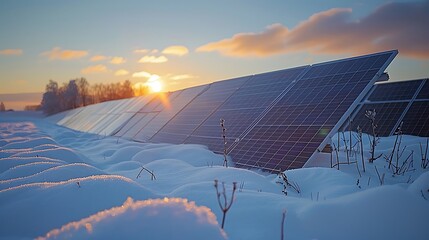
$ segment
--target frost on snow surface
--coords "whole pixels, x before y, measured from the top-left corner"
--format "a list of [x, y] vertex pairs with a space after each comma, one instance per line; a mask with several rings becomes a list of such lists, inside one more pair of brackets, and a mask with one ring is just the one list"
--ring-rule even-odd
[[[376, 149], [376, 155], [384, 155], [371, 164], [365, 161], [366, 172], [363, 172], [359, 151], [352, 154], [351, 162], [358, 161], [359, 175], [355, 164], [341, 164], [339, 170], [332, 168], [307, 168], [285, 171], [287, 177], [300, 191], [287, 186], [285, 195], [278, 176], [255, 170], [222, 167], [224, 157], [209, 151], [205, 146], [139, 143], [113, 137], [107, 137], [78, 132], [58, 126], [43, 118], [9, 113], [0, 115], [0, 239], [246, 239], [280, 239], [282, 213], [286, 210], [284, 229], [284, 239], [428, 239], [427, 227], [429, 222], [429, 172], [421, 166], [420, 143], [424, 147], [427, 139], [404, 135], [401, 142], [402, 162], [409, 156], [405, 172], [396, 175], [388, 167], [388, 156], [392, 151], [396, 136], [382, 138]], [[226, 217], [225, 230], [220, 228], [222, 212], [218, 204], [214, 186], [214, 179], [225, 183], [225, 189], [228, 200], [232, 190], [232, 182], [238, 182], [234, 202]], [[369, 159], [369, 140], [364, 136], [364, 158]], [[345, 146], [340, 146], [339, 161], [346, 162]]]

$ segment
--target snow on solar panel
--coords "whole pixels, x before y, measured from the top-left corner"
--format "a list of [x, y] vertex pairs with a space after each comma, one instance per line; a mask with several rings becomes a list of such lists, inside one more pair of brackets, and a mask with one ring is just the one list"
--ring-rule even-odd
[[356, 105], [364, 96], [396, 55], [398, 51], [391, 51], [359, 57], [313, 65], [284, 95], [250, 131], [239, 138], [237, 144], [233, 146], [230, 154], [237, 165], [262, 168], [272, 171], [276, 171], [302, 167], [317, 149], [321, 150], [329, 140]]

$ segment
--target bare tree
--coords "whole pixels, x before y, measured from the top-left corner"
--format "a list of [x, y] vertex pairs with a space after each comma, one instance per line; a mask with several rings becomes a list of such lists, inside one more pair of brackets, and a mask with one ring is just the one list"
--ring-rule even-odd
[[89, 85], [88, 81], [84, 78], [79, 78], [81, 79], [76, 79], [78, 88], [79, 95], [80, 101], [82, 106], [84, 106], [88, 105], [89, 91]]
[[0, 112], [2, 112], [6, 111], [6, 110], [5, 106], [3, 102], [1, 102], [0, 105]]

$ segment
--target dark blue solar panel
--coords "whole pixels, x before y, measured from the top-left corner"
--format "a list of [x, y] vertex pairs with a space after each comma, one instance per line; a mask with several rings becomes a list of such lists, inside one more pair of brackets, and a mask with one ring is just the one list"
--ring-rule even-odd
[[[290, 69], [267, 73], [259, 74], [252, 77], [228, 99], [202, 124], [192, 133], [192, 138], [185, 139], [185, 143], [193, 143], [197, 136], [201, 144], [209, 145], [210, 149], [217, 152], [223, 151], [223, 147], [221, 135], [221, 130], [219, 124], [221, 118], [225, 120], [226, 130], [227, 136], [231, 139], [235, 139], [238, 137], [261, 117], [261, 115], [274, 100], [279, 97], [281, 93], [291, 86], [296, 79], [304, 72], [307, 67], [301, 67]], [[220, 144], [211, 144], [214, 136]]]
[[[182, 143], [200, 124], [224, 102], [241, 86], [251, 77], [247, 76], [226, 81], [216, 82], [210, 85], [210, 86], [207, 90], [197, 97], [191, 102], [167, 123], [151, 140], [157, 142], [175, 143], [176, 144]], [[217, 136], [219, 132], [219, 127], [217, 130]]]
[[419, 93], [417, 97], [417, 99], [429, 99], [429, 80], [427, 79], [426, 79], [424, 84]]
[[[395, 133], [396, 129], [403, 120], [404, 115], [404, 111], [407, 111], [408, 107], [412, 105], [415, 100], [414, 98], [417, 94], [417, 99], [420, 98], [424, 99], [426, 93], [429, 89], [425, 90], [424, 89], [427, 85], [425, 79], [416, 80], [393, 82], [387, 82], [375, 85], [374, 90], [368, 98], [367, 100], [363, 101], [362, 106], [358, 113], [353, 116], [352, 124], [350, 129], [348, 122], [346, 122], [342, 130], [349, 130], [356, 131], [358, 126], [362, 127], [363, 132], [372, 134], [371, 127], [369, 121], [365, 116], [365, 111], [375, 109], [377, 113], [376, 117], [377, 125], [378, 125], [376, 133], [380, 136], [389, 136]], [[417, 126], [411, 131], [410, 129], [408, 134], [415, 133], [419, 133], [420, 131]], [[407, 121], [412, 123], [412, 119], [408, 117]], [[411, 129], [410, 125], [405, 128]], [[421, 125], [420, 127], [426, 127]]]
[[[372, 134], [372, 128], [371, 124], [369, 120], [365, 115], [367, 110], [373, 111], [374, 110], [376, 111], [375, 122], [377, 126], [376, 131], [377, 136], [390, 136], [391, 132], [393, 132], [400, 120], [402, 113], [406, 108], [409, 102], [387, 102], [385, 103], [378, 103], [366, 104], [362, 106], [362, 107], [352, 120], [351, 128], [350, 130], [356, 132], [358, 125], [364, 133]], [[343, 130], [349, 130], [348, 126], [347, 128]]]
[[408, 100], [412, 99], [416, 91], [422, 83], [422, 80], [416, 80], [414, 81], [410, 81], [392, 82], [380, 84], [375, 85], [375, 89], [369, 97], [367, 101], [381, 101], [404, 100]]
[[247, 135], [240, 136], [240, 140], [232, 149], [231, 156], [238, 165], [249, 166], [258, 166], [272, 171], [302, 167], [308, 159], [331, 132], [334, 127], [347, 111], [350, 112], [351, 107], [358, 97], [362, 97], [362, 91], [375, 82], [377, 78], [376, 73], [381, 74], [397, 52], [393, 51], [338, 61], [315, 65], [300, 78], [257, 124]]
[[408, 135], [412, 135], [425, 137], [429, 137], [429, 101], [414, 101], [411, 106], [402, 120], [403, 123], [402, 128], [403, 133]]

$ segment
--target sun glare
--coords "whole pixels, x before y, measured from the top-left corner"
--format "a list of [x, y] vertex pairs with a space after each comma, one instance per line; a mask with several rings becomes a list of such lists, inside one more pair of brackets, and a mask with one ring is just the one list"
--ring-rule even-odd
[[162, 84], [158, 75], [152, 75], [148, 80], [146, 84], [147, 84], [151, 92], [160, 92], [162, 89]]
[[148, 84], [151, 92], [160, 92], [162, 89], [162, 85], [160, 81], [152, 81], [154, 82], [149, 82]]
[[148, 92], [151, 93], [156, 93], [161, 92], [163, 87], [160, 79], [159, 76], [155, 75], [154, 75], [150, 77], [147, 82], [138, 82], [133, 85], [133, 88], [137, 96], [141, 96], [147, 94]]

